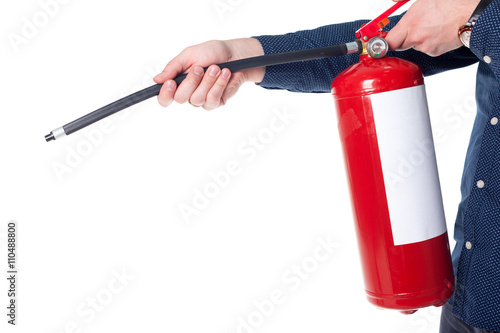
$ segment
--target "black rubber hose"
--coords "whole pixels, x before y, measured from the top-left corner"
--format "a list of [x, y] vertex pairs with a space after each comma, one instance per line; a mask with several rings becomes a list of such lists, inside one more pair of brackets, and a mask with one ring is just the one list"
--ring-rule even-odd
[[[222, 69], [227, 68], [232, 72], [236, 72], [249, 69], [295, 62], [325, 58], [349, 54], [347, 44], [343, 44], [326, 47], [275, 54], [272, 54], [250, 58], [238, 60], [217, 65]], [[159, 94], [162, 84], [156, 84], [132, 94], [94, 111], [63, 126], [65, 134], [68, 135], [126, 108], [148, 99]], [[178, 86], [184, 79], [187, 74], [183, 74], [174, 79]], [[45, 137], [47, 141], [55, 140], [54, 135], [51, 133]], [[358, 52], [362, 49], [361, 43], [357, 40]]]

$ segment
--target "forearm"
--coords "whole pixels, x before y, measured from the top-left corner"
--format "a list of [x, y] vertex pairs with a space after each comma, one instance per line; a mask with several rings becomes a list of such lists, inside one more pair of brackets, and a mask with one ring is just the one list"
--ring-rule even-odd
[[[358, 55], [348, 55], [339, 57], [272, 66], [267, 67], [261, 86], [268, 89], [284, 89], [295, 92], [326, 92], [330, 91], [330, 84], [334, 77], [347, 67], [358, 61]], [[354, 33], [364, 21], [330, 25], [311, 30], [307, 30], [281, 35], [269, 35], [256, 37], [260, 42], [266, 54], [280, 53], [346, 43], [354, 41], [355, 37]]]
[[[284, 89], [296, 92], [330, 92], [331, 81], [342, 71], [359, 60], [358, 55], [350, 55], [340, 57], [282, 65], [267, 67], [261, 86], [270, 89]], [[331, 25], [312, 30], [308, 30], [276, 36], [260, 36], [256, 37], [261, 43], [265, 54], [284, 52], [351, 42], [355, 40], [355, 31], [368, 20], [360, 20], [352, 22]], [[426, 76], [436, 74], [448, 70], [468, 66], [478, 61], [471, 51], [465, 48], [461, 48], [436, 57], [432, 57], [412, 49], [401, 52], [390, 51], [389, 56], [399, 57], [413, 62], [420, 66]], [[388, 29], [396, 25], [403, 15], [392, 17]]]

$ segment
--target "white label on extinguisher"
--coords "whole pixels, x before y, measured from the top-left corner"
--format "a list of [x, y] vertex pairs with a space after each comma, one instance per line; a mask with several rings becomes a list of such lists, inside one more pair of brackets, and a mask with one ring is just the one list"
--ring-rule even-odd
[[429, 115], [425, 91], [425, 87], [422, 85], [414, 87], [376, 94], [369, 96], [371, 100], [383, 173], [394, 243], [396, 246], [424, 241], [443, 234], [446, 230], [445, 218]]

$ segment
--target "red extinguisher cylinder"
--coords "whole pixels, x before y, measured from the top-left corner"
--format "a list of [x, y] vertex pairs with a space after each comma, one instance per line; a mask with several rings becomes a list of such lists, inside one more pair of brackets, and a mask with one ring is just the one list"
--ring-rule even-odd
[[367, 55], [362, 55], [359, 62], [338, 75], [332, 83], [332, 89], [337, 111], [339, 132], [343, 150], [354, 215], [366, 293], [369, 301], [378, 307], [399, 310], [405, 313], [411, 313], [418, 309], [432, 305], [439, 306], [445, 303], [454, 291], [454, 279], [433, 141], [422, 72], [418, 66], [410, 62], [396, 58], [374, 59]]

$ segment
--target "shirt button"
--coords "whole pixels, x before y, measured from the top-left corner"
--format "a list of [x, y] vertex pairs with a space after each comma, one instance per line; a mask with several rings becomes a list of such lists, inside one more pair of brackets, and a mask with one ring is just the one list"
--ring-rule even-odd
[[493, 125], [497, 125], [499, 121], [500, 120], [496, 117], [493, 117], [490, 122], [492, 126]]
[[491, 57], [490, 57], [486, 55], [483, 57], [483, 61], [484, 59], [485, 63], [490, 64], [492, 60]]
[[477, 183], [477, 187], [481, 189], [484, 188], [485, 184], [483, 180], [479, 180]]
[[472, 243], [469, 241], [467, 241], [466, 244], [465, 243], [467, 249], [470, 250], [472, 247]]

